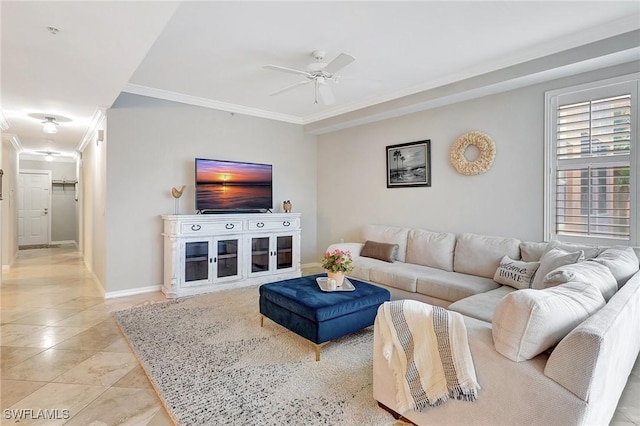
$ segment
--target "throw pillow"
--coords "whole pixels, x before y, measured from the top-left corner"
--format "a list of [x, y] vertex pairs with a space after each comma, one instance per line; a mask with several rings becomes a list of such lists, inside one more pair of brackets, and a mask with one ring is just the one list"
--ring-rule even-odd
[[534, 357], [560, 342], [568, 333], [590, 316], [605, 305], [604, 297], [596, 287], [586, 283], [572, 282], [539, 291], [531, 289], [526, 289], [512, 292], [505, 296], [498, 304], [494, 313], [492, 323], [492, 334], [496, 351], [515, 362], [525, 361]]
[[544, 279], [547, 274], [553, 270], [562, 266], [575, 263], [582, 259], [584, 255], [583, 251], [571, 252], [567, 252], [558, 248], [554, 248], [542, 256], [540, 260], [540, 266], [535, 275], [531, 288], [536, 289], [543, 289]]
[[601, 292], [606, 302], [608, 302], [618, 289], [617, 282], [614, 276], [607, 267], [591, 260], [583, 262], [562, 266], [553, 270], [544, 277], [543, 288], [546, 288], [573, 281], [577, 281], [591, 284], [596, 286]]
[[613, 247], [605, 250], [597, 257], [593, 261], [606, 266], [611, 271], [617, 282], [618, 288], [621, 288], [639, 269], [639, 260], [632, 247]]
[[367, 241], [367, 240], [391, 244], [398, 244], [398, 249], [396, 259], [402, 262], [406, 262], [407, 239], [410, 228], [405, 228], [380, 225], [366, 225], [362, 231], [362, 241]]
[[364, 245], [360, 254], [363, 257], [367, 257], [376, 259], [388, 262], [392, 262], [396, 259], [399, 245], [397, 244], [382, 243], [373, 241], [366, 241]]
[[524, 289], [531, 288], [534, 276], [540, 265], [540, 262], [526, 262], [513, 260], [508, 256], [504, 256], [499, 265], [493, 278], [495, 282], [518, 289]]
[[544, 253], [547, 246], [547, 242], [521, 242], [520, 247], [521, 259], [526, 262], [539, 261], [541, 257]]
[[584, 253], [583, 259], [591, 259], [597, 257], [603, 250], [602, 248], [594, 245], [584, 245], [569, 243], [565, 243], [557, 240], [553, 240], [548, 242], [544, 252], [546, 253], [554, 248], [558, 248], [567, 252], [574, 252], [583, 251]]

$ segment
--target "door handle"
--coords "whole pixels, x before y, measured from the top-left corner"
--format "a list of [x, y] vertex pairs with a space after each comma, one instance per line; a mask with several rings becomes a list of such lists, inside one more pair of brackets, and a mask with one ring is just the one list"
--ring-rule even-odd
[[48, 213], [48, 208], [44, 208], [44, 214], [47, 215]]

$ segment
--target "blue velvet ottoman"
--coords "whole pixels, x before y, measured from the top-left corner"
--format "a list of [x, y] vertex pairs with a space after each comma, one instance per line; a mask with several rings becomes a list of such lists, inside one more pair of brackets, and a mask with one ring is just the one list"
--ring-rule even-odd
[[355, 291], [343, 291], [325, 292], [320, 289], [316, 281], [316, 277], [323, 277], [327, 274], [318, 274], [266, 284], [259, 287], [259, 306], [261, 317], [261, 327], [266, 317], [314, 343], [317, 362], [320, 358], [320, 348], [327, 342], [352, 333], [367, 327], [373, 325], [379, 305], [390, 300], [390, 293], [386, 289], [351, 278], [348, 279], [355, 286]]

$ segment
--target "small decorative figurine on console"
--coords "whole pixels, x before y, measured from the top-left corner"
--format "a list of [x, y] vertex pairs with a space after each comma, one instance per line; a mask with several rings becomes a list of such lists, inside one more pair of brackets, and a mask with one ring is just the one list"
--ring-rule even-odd
[[288, 213], [291, 212], [292, 208], [292, 204], [291, 204], [290, 200], [287, 200], [283, 202], [283, 208], [284, 212]]
[[175, 207], [174, 211], [176, 215], [179, 214], [179, 199], [182, 195], [186, 185], [182, 185], [182, 186], [179, 191], [177, 188], [173, 187], [172, 186], [171, 193], [175, 200]]

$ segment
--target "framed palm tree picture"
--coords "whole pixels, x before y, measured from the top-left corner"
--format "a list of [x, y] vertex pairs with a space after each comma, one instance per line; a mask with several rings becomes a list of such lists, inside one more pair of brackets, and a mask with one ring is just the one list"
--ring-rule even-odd
[[387, 186], [386, 188], [424, 186], [431, 187], [431, 177], [430, 140], [424, 140], [422, 141], [386, 146]]

